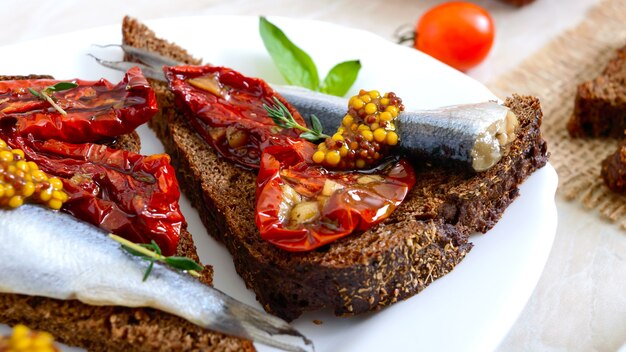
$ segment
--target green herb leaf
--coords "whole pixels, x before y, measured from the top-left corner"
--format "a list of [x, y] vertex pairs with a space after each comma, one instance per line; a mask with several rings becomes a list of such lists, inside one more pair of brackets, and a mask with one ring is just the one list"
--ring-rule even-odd
[[311, 141], [315, 141], [320, 139], [330, 137], [323, 133], [323, 126], [317, 117], [313, 115], [311, 117], [313, 130], [301, 125], [296, 122], [291, 113], [283, 103], [278, 98], [274, 97], [274, 104], [270, 106], [266, 104], [263, 105], [269, 116], [274, 122], [277, 125], [283, 128], [294, 128], [304, 132], [300, 134], [300, 137]]
[[359, 72], [361, 68], [361, 64], [359, 60], [352, 60], [343, 62], [336, 65], [330, 70], [324, 80], [320, 90], [321, 92], [337, 96], [344, 96], [356, 80]]
[[132, 248], [125, 245], [121, 245], [123, 246], [121, 247], [129, 253], [135, 256], [141, 257], [142, 259], [149, 258], [149, 257], [142, 253]]
[[162, 262], [176, 269], [185, 270], [189, 274], [196, 277], [200, 277], [199, 271], [204, 269], [201, 265], [190, 259], [185, 257], [173, 256], [167, 257], [163, 256], [160, 248], [157, 243], [153, 240], [148, 244], [137, 244], [113, 234], [109, 234], [110, 238], [120, 243], [122, 248], [132, 255], [134, 255], [142, 259], [150, 262], [143, 277], [143, 281], [146, 281], [152, 271], [156, 261]]
[[317, 91], [319, 88], [319, 78], [317, 68], [315, 64], [309, 55], [289, 40], [282, 30], [270, 22], [264, 17], [260, 17], [259, 26], [259, 31], [265, 47], [269, 53], [278, 69], [289, 84], [308, 88]]
[[143, 277], [142, 281], [144, 281], [145, 282], [151, 273], [153, 269], [155, 260], [153, 259], [149, 261], [151, 262], [150, 263]]
[[188, 271], [189, 270], [193, 270], [200, 271], [204, 268], [194, 261], [186, 257], [175, 256], [165, 257], [165, 263], [176, 269]]
[[323, 131], [323, 127], [321, 122], [317, 116], [312, 114], [310, 117], [311, 121], [312, 129], [315, 131], [321, 132]]
[[40, 99], [45, 99], [41, 94], [41, 93], [37, 91], [32, 88], [29, 87], [28, 89], [31, 94]]
[[301, 134], [300, 133], [300, 138], [302, 138], [311, 141], [316, 141], [321, 138], [317, 135], [311, 132], [305, 132]]
[[67, 112], [62, 109], [57, 103], [56, 105], [57, 100], [54, 96], [50, 95], [55, 92], [66, 90], [74, 88], [78, 86], [77, 84], [70, 82], [59, 82], [53, 86], [49, 86], [38, 92], [32, 88], [28, 88], [29, 92], [39, 99], [49, 102], [51, 106], [63, 115], [67, 115]]
[[49, 92], [55, 92], [67, 90], [78, 87], [78, 84], [77, 84], [70, 82], [60, 82], [52, 86], [46, 87], [45, 90]]

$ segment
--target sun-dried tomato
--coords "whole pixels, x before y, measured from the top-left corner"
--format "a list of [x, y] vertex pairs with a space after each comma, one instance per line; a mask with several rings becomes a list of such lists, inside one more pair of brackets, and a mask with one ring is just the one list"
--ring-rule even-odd
[[384, 220], [403, 200], [415, 182], [414, 169], [405, 161], [388, 162], [376, 170], [343, 172], [329, 171], [313, 162], [312, 158], [316, 145], [299, 138], [299, 131], [278, 128], [265, 109], [264, 104], [272, 104], [274, 97], [284, 104], [298, 124], [306, 125], [302, 117], [293, 107], [262, 80], [248, 77], [227, 68], [210, 66], [180, 66], [164, 68], [171, 90], [175, 93], [177, 105], [186, 115], [190, 123], [209, 145], [224, 157], [240, 165], [250, 168], [260, 168], [257, 178], [256, 205], [255, 221], [262, 238], [283, 249], [290, 251], [308, 251], [358, 231], [363, 231]]

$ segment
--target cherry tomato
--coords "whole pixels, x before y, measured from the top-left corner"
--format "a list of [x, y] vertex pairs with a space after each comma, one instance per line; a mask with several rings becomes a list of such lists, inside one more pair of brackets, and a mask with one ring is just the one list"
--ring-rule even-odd
[[434, 7], [426, 12], [417, 23], [416, 32], [415, 48], [461, 71], [465, 71], [479, 64], [486, 57], [490, 50], [494, 39], [494, 24], [488, 12], [484, 9], [474, 4], [465, 2], [449, 2]]

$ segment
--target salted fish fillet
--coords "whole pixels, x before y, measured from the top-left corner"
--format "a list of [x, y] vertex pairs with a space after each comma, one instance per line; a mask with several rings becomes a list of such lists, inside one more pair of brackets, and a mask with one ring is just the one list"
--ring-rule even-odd
[[289, 351], [306, 351], [312, 348], [312, 343], [282, 319], [270, 315], [239, 302], [220, 291], [204, 284], [186, 274], [156, 263], [152, 272], [146, 281], [142, 281], [148, 262], [121, 249], [120, 244], [108, 237], [106, 232], [66, 214], [33, 205], [24, 205], [16, 209], [0, 209], [0, 286], [0, 293], [20, 294], [66, 300], [75, 299], [90, 305], [114, 305], [130, 307], [151, 307], [181, 317], [199, 326], [223, 333], [248, 339]]
[[[471, 169], [478, 172], [487, 170], [497, 163], [507, 151], [507, 147], [516, 137], [515, 131], [518, 125], [517, 117], [506, 107], [493, 101], [448, 106], [436, 109], [405, 111], [400, 114], [396, 121], [397, 131], [399, 136], [398, 153], [413, 158], [451, 161], [468, 166]], [[312, 91], [305, 88], [289, 86], [272, 86], [275, 90], [297, 109], [303, 117], [317, 116], [324, 127], [324, 133], [332, 135], [346, 113], [348, 104], [347, 99]]]
[[[508, 151], [510, 143], [516, 139], [516, 130], [518, 126], [518, 119], [510, 109], [496, 102], [489, 101], [473, 104], [454, 105], [430, 110], [405, 111], [399, 115], [396, 124], [399, 137], [398, 154], [418, 159], [448, 161], [464, 166], [469, 170], [479, 172], [487, 170], [497, 163]], [[347, 99], [312, 91], [305, 88], [290, 86], [272, 85], [272, 88], [288, 101], [305, 118], [315, 115], [322, 123], [325, 134], [332, 135], [341, 122], [347, 111], [348, 103]], [[91, 55], [101, 65], [121, 71], [125, 71], [135, 66], [139, 66], [147, 77], [158, 80], [167, 81], [162, 70], [163, 66], [175, 66], [184, 64], [148, 51], [125, 45], [110, 44], [103, 47], [119, 47], [127, 54], [139, 60], [140, 63], [124, 61], [107, 61]]]

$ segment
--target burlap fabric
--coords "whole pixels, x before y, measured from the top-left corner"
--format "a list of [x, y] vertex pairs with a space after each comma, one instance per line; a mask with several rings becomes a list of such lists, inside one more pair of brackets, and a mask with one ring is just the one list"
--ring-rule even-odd
[[551, 154], [550, 162], [556, 169], [559, 176], [559, 186], [557, 194], [568, 200], [581, 202], [588, 209], [626, 229], [626, 197], [613, 193], [604, 185], [600, 175], [600, 163], [606, 156], [615, 152], [619, 141], [615, 139], [571, 138], [567, 132], [566, 125], [573, 111], [577, 84], [599, 75], [618, 48], [626, 45], [626, 0], [603, 0], [589, 12], [583, 21], [576, 27], [562, 34], [530, 57], [515, 69], [499, 77], [487, 86], [499, 97], [505, 97], [515, 93], [536, 95], [540, 98], [545, 118], [542, 129]]

